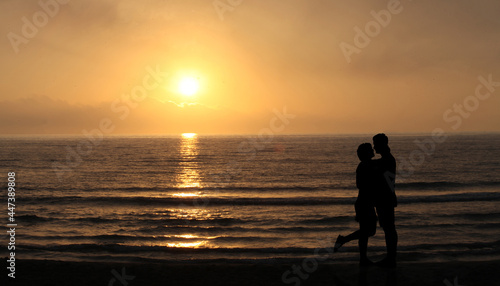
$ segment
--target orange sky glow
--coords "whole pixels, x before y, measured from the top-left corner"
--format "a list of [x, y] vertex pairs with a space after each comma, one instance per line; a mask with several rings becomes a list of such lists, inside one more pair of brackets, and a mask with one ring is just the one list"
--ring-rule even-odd
[[257, 0], [253, 1], [153, 0], [142, 1], [82, 0], [65, 0], [19, 1], [0, 1], [0, 32], [3, 36], [0, 45], [0, 134], [77, 134], [100, 127], [103, 121], [112, 125], [109, 135], [131, 134], [152, 135], [191, 133], [206, 134], [251, 134], [268, 127], [277, 110], [285, 110], [294, 117], [281, 132], [285, 134], [314, 133], [431, 132], [437, 127], [450, 132], [500, 132], [500, 16], [500, 1], [483, 1], [314, 1], [298, 0], [276, 1]]

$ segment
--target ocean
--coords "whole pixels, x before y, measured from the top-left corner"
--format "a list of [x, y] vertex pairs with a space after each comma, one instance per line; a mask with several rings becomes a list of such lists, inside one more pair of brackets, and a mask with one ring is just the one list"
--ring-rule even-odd
[[[358, 161], [356, 150], [359, 144], [371, 141], [371, 135], [302, 135], [292, 135], [261, 138], [254, 136], [199, 136], [193, 133], [176, 136], [157, 137], [110, 137], [92, 141], [85, 137], [2, 137], [0, 158], [3, 190], [2, 251], [7, 252], [7, 172], [16, 172], [16, 259], [46, 259], [76, 261], [173, 261], [185, 263], [215, 261], [292, 261], [314, 256], [319, 251], [334, 261], [358, 261], [357, 242], [348, 243], [337, 253], [328, 253], [339, 233], [345, 235], [357, 229], [353, 205], [356, 198], [355, 172]], [[392, 152], [400, 165], [395, 187], [400, 202], [396, 210], [396, 224], [399, 235], [398, 260], [405, 261], [489, 260], [500, 257], [500, 134], [450, 135], [440, 142], [433, 141], [430, 135], [389, 135]], [[376, 235], [370, 239], [368, 253], [371, 258], [383, 257], [385, 250], [383, 230], [378, 226]]]

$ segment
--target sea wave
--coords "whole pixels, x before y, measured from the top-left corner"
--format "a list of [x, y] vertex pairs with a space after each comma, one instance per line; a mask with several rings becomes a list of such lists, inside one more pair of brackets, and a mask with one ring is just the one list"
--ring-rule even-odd
[[[306, 186], [307, 182], [303, 182], [302, 185], [282, 185], [278, 186], [264, 183], [260, 186], [241, 186], [230, 184], [213, 184], [214, 186], [193, 187], [189, 188], [167, 187], [137, 187], [101, 186], [97, 188], [90, 188], [84, 189], [85, 193], [99, 193], [103, 192], [122, 193], [134, 193], [147, 192], [152, 194], [165, 193], [176, 193], [181, 191], [200, 192], [230, 192], [243, 193], [248, 192], [253, 193], [288, 192], [302, 192], [306, 191], [327, 192], [334, 190], [357, 190], [353, 180], [353, 183], [339, 182], [334, 184], [322, 185], [316, 185]], [[500, 181], [472, 181], [468, 182], [446, 181], [432, 181], [406, 182], [396, 182], [396, 190], [447, 190], [473, 188], [487, 188], [500, 187]], [[40, 192], [39, 186], [35, 185], [24, 185], [22, 191], [33, 191]], [[50, 188], [46, 187], [42, 190], [50, 192], [60, 190], [59, 187]], [[82, 191], [77, 189], [70, 189], [69, 191], [75, 192]]]
[[476, 181], [468, 182], [439, 181], [435, 182], [396, 182], [396, 189], [409, 190], [442, 190], [459, 189], [475, 187], [481, 188], [492, 187], [500, 187], [500, 181]]
[[[74, 203], [83, 204], [127, 205], [169, 206], [195, 207], [243, 205], [284, 206], [330, 205], [339, 205], [354, 204], [354, 197], [274, 197], [269, 198], [229, 197], [225, 198], [204, 196], [200, 197], [190, 198], [161, 197], [141, 196], [84, 196], [38, 197], [34, 196], [32, 197], [23, 199], [24, 202], [35, 204], [70, 204]], [[400, 195], [398, 198], [399, 203], [405, 204], [418, 203], [462, 202], [473, 201], [496, 201], [500, 200], [500, 192], [467, 192], [463, 193], [420, 196]]]
[[[60, 244], [56, 245], [36, 244], [23, 244], [18, 248], [29, 250], [39, 250], [63, 252], [89, 252], [93, 253], [100, 252], [108, 252], [127, 253], [150, 252], [181, 253], [255, 253], [276, 254], [285, 253], [312, 254], [316, 250], [322, 248], [327, 248], [332, 246], [318, 246], [314, 248], [310, 247], [267, 247], [259, 248], [219, 247], [215, 248], [209, 247], [190, 248], [149, 245], [138, 246], [115, 243], [101, 244], [83, 243], [81, 244]], [[495, 253], [500, 253], [500, 241], [493, 241], [489, 242], [450, 243], [436, 244], [426, 244], [404, 245], [399, 246], [400, 252], [411, 251], [438, 251], [461, 250], [488, 250]], [[343, 247], [343, 251], [352, 252], [357, 252], [357, 247], [353, 246]], [[377, 247], [373, 247], [375, 251], [384, 249], [383, 245]]]

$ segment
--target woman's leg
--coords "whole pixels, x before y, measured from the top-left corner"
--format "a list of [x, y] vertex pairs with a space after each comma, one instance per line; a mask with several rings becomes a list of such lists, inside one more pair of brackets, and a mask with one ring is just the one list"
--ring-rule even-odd
[[359, 221], [360, 225], [358, 245], [360, 254], [360, 262], [366, 264], [372, 264], [367, 257], [367, 251], [368, 241], [369, 237], [375, 235], [376, 231], [376, 225], [377, 221], [375, 212], [374, 208], [368, 208], [363, 211], [363, 215]]
[[342, 245], [353, 240], [359, 239], [360, 234], [360, 230], [358, 230], [346, 236], [339, 235], [337, 238], [337, 239], [334, 246], [334, 252], [337, 252], [340, 247], [342, 247]]
[[360, 239], [361, 235], [361, 230], [358, 230], [344, 237], [344, 242], [342, 243], [346, 243], [349, 242], [353, 240], [357, 240]]
[[373, 207], [363, 205], [357, 201], [355, 205], [356, 217], [359, 221], [360, 229], [346, 236], [339, 235], [335, 244], [334, 250], [335, 252], [344, 244], [353, 240], [358, 240], [358, 244], [359, 248], [361, 261], [367, 261], [367, 251], [368, 237], [374, 235], [376, 230], [376, 223], [377, 219], [375, 211]]

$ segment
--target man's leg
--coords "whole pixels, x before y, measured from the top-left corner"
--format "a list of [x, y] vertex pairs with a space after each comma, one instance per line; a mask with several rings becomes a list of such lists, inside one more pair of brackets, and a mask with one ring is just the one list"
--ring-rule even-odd
[[360, 261], [364, 261], [367, 260], [367, 250], [368, 240], [368, 236], [362, 234], [358, 241], [358, 245], [360, 254]]
[[387, 261], [395, 262], [396, 258], [397, 250], [398, 237], [395, 225], [394, 207], [390, 206], [384, 206], [382, 207], [377, 207], [377, 213], [380, 224], [384, 231], [385, 235], [386, 244], [387, 250]]

